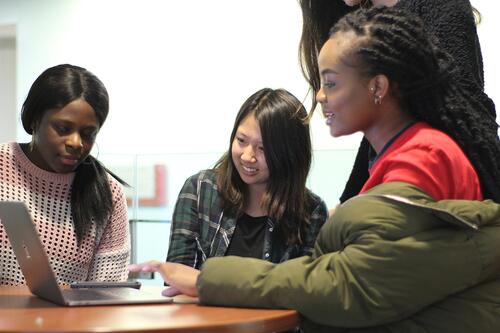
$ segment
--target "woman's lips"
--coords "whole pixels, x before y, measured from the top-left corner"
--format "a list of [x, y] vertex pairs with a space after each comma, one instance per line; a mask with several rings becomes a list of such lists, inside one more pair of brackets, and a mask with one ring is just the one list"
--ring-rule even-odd
[[324, 114], [326, 118], [326, 125], [330, 126], [333, 122], [334, 114], [333, 112], [325, 112]]
[[256, 168], [250, 167], [243, 165], [241, 165], [241, 168], [244, 174], [250, 176], [251, 176], [255, 175], [258, 171], [258, 169]]
[[61, 156], [60, 159], [62, 163], [62, 164], [72, 166], [76, 165], [79, 162], [79, 158], [74, 156]]

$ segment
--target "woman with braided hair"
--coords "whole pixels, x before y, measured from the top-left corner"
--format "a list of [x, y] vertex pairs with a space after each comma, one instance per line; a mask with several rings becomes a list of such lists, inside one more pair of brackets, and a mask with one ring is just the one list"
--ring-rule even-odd
[[[474, 103], [466, 100], [464, 91], [449, 78], [454, 68], [448, 56], [437, 48], [425, 32], [421, 20], [395, 8], [373, 8], [348, 14], [336, 24], [319, 55], [319, 68], [323, 83], [318, 95], [333, 136], [345, 135], [361, 129], [380, 156], [373, 166], [381, 180], [370, 179], [363, 193], [341, 204], [320, 231], [313, 254], [276, 264], [252, 258], [222, 257], [208, 259], [199, 271], [180, 265], [150, 262], [129, 267], [135, 271], [158, 271], [174, 290], [199, 297], [201, 303], [208, 305], [296, 309], [303, 316], [302, 329], [306, 332], [412, 332], [441, 333], [497, 332], [500, 325], [500, 205], [490, 200], [477, 200], [482, 196], [475, 170], [492, 170], [491, 178], [498, 177], [498, 165], [494, 158], [499, 151], [494, 135], [495, 127], [486, 125], [484, 119], [472, 116], [465, 121], [453, 117], [458, 111], [462, 113]], [[442, 171], [451, 168], [448, 173], [462, 177], [462, 182], [472, 188], [463, 188], [459, 181], [451, 181], [456, 187], [444, 190], [432, 185], [450, 181], [431, 178], [450, 177]], [[463, 197], [469, 199], [435, 200], [440, 197]], [[416, 151], [412, 164], [404, 161]], [[396, 178], [397, 172], [405, 176], [404, 181]], [[383, 172], [391, 176], [386, 182]]]
[[483, 200], [483, 192], [500, 203], [500, 141], [497, 133], [498, 125], [479, 115], [488, 111], [453, 80], [454, 62], [446, 53], [438, 49], [426, 36], [418, 33], [422, 26], [401, 21], [390, 30], [385, 29], [385, 24], [373, 25], [369, 31], [362, 27], [363, 21], [358, 22], [358, 26], [347, 20], [340, 20], [331, 33], [330, 38], [321, 49], [318, 60], [321, 83], [316, 99], [321, 105], [332, 136], [341, 136], [361, 131], [375, 151], [369, 163], [370, 176], [361, 189], [361, 193], [383, 182], [402, 181], [415, 185], [437, 200], [448, 199]]
[[[454, 0], [450, 1], [432, 0], [347, 0], [342, 1], [322, 0], [299, 0], [303, 16], [303, 24], [302, 37], [300, 43], [300, 57], [304, 75], [308, 81], [315, 96], [320, 88], [320, 77], [318, 71], [317, 55], [321, 47], [328, 38], [330, 27], [345, 15], [359, 7], [392, 7], [405, 10], [421, 18], [427, 32], [437, 38], [437, 45], [453, 57], [457, 66], [453, 76], [474, 101], [471, 108], [463, 116], [462, 122], [466, 122], [470, 116], [483, 118], [488, 126], [496, 126], [496, 117], [494, 104], [484, 91], [483, 68], [481, 51], [475, 23], [475, 17], [480, 20], [480, 13], [472, 7], [469, 0]], [[350, 177], [340, 198], [340, 203], [359, 193], [369, 176], [368, 168], [370, 158], [375, 157], [369, 154], [373, 151], [365, 137], [359, 148]], [[500, 202], [499, 192], [491, 193], [491, 189], [485, 188], [490, 186], [482, 182], [485, 197]], [[312, 111], [316, 106], [317, 100], [313, 99]], [[458, 118], [463, 115], [456, 111]], [[493, 186], [498, 188], [499, 184]]]

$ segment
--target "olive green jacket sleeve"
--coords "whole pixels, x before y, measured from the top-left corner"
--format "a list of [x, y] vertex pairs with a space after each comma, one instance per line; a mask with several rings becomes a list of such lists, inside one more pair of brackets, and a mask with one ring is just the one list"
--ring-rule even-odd
[[[364, 195], [353, 198], [341, 205], [320, 232], [312, 257], [302, 257], [275, 265], [258, 260], [233, 257], [210, 259], [204, 266], [197, 282], [201, 303], [215, 305], [296, 309], [308, 320], [318, 324], [341, 328], [367, 327], [396, 322], [409, 317], [432, 304], [489, 279], [498, 278], [500, 273], [500, 206], [489, 201], [481, 202], [454, 200], [435, 202], [428, 196], [413, 186], [402, 183], [388, 183], [377, 186]], [[405, 199], [400, 201], [388, 195], [395, 194]]]

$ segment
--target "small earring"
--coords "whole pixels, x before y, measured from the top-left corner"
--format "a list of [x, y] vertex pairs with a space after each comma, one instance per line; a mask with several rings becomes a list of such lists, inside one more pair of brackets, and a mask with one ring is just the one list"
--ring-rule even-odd
[[377, 95], [376, 97], [375, 95], [374, 101], [375, 105], [380, 105], [382, 101], [382, 100], [381, 96]]
[[372, 92], [374, 92], [375, 88], [374, 87], [370, 87], [369, 91], [370, 90]]

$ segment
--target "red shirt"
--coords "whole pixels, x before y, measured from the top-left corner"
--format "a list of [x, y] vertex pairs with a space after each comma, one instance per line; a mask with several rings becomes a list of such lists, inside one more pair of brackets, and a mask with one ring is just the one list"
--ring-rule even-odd
[[370, 175], [360, 192], [360, 194], [379, 184], [388, 182], [401, 181], [415, 185], [437, 200], [450, 199], [484, 200], [481, 189], [478, 175], [470, 162], [456, 142], [446, 134], [422, 122], [419, 122], [411, 126], [398, 137], [376, 161], [369, 171]]

